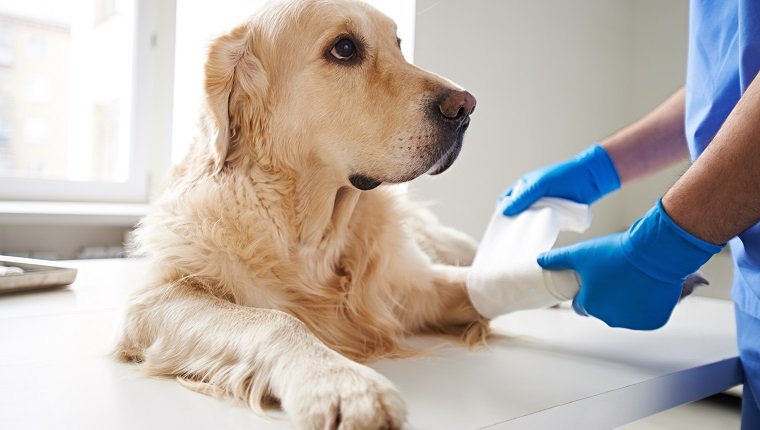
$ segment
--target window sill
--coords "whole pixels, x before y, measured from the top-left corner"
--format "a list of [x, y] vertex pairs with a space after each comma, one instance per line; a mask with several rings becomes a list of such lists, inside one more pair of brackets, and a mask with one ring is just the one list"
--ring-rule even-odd
[[135, 225], [148, 211], [149, 205], [145, 204], [58, 202], [18, 201], [12, 202], [0, 202], [0, 225], [85, 225], [108, 226], [120, 226], [129, 227]]

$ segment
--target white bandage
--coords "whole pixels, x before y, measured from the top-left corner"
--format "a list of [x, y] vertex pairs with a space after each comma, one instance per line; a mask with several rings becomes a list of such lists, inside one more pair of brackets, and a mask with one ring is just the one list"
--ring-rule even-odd
[[468, 277], [467, 286], [472, 303], [482, 315], [491, 318], [514, 311], [548, 307], [573, 298], [579, 289], [579, 282], [574, 271], [548, 271], [541, 268], [536, 261], [537, 256], [553, 247], [561, 230], [582, 233], [590, 226], [592, 217], [589, 206], [559, 198], [542, 198], [517, 216], [511, 217], [504, 216], [502, 212], [509, 199], [501, 202], [492, 216], [479, 247]]

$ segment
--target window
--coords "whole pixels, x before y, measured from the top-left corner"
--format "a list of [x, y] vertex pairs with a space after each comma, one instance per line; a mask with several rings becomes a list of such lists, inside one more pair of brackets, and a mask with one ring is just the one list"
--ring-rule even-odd
[[10, 25], [7, 21], [10, 17], [4, 17], [0, 22], [0, 48], [5, 48], [9, 49], [12, 48], [12, 37], [11, 32]]
[[10, 26], [7, 22], [7, 18], [0, 15], [0, 67], [6, 67], [11, 65], [13, 61], [13, 41]]
[[11, 136], [10, 123], [12, 108], [8, 95], [7, 72], [4, 68], [0, 67], [0, 160], [0, 177], [3, 173], [3, 165], [8, 163], [6, 159], [9, 155], [7, 149], [10, 143]]
[[161, 79], [162, 74], [154, 72], [158, 28], [161, 14], [169, 15], [171, 36], [160, 41], [173, 48], [174, 3], [170, 1], [132, 0], [0, 0], [0, 104], [0, 199], [142, 202], [148, 199], [148, 184], [150, 135], [162, 135], [150, 118], [157, 117], [151, 97], [167, 97], [150, 86], [167, 86]]
[[[2, 151], [9, 145], [10, 139], [10, 129], [9, 122], [6, 118], [0, 117], [0, 151]], [[0, 155], [5, 155], [4, 153], [0, 152]]]
[[47, 42], [44, 38], [36, 37], [36, 36], [29, 39], [26, 44], [26, 54], [31, 57], [38, 58], [45, 58], [47, 51], [48, 46]]
[[[38, 118], [29, 118], [25, 120], [23, 129], [24, 133], [24, 137], [23, 141], [26, 147], [35, 146], [43, 146], [49, 144], [49, 128], [46, 121]], [[38, 153], [33, 155], [39, 155]]]
[[[37, 75], [38, 76], [31, 76], [27, 77], [26, 84], [25, 101], [31, 103], [46, 103], [50, 101], [50, 94], [51, 90], [50, 85], [50, 81], [49, 77]], [[54, 109], [56, 107], [48, 105]], [[65, 106], [59, 106], [62, 108]]]
[[120, 112], [121, 108], [119, 99], [114, 99], [109, 101], [99, 102], [93, 108], [93, 163], [95, 176], [114, 181], [125, 180], [128, 175], [128, 154], [123, 153], [124, 145], [119, 145], [120, 127]]

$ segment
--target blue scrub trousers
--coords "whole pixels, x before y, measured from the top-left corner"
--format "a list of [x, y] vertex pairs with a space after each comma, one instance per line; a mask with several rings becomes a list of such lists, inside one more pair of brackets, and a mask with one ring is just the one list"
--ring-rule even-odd
[[744, 375], [744, 382], [741, 418], [741, 430], [760, 430], [760, 320], [746, 313], [735, 307], [738, 347]]

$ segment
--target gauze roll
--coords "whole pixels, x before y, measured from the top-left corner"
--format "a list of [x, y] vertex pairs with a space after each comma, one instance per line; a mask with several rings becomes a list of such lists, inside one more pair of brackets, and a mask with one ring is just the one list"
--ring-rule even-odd
[[550, 271], [542, 269], [536, 261], [538, 255], [553, 247], [561, 231], [583, 232], [590, 226], [592, 217], [589, 206], [564, 199], [546, 197], [538, 200], [530, 207], [514, 217], [504, 216], [502, 212], [509, 199], [504, 199], [493, 214], [477, 252], [467, 279], [467, 288], [473, 305], [483, 316], [491, 318], [514, 311], [548, 307], [573, 298], [579, 290], [579, 282], [574, 271]]

